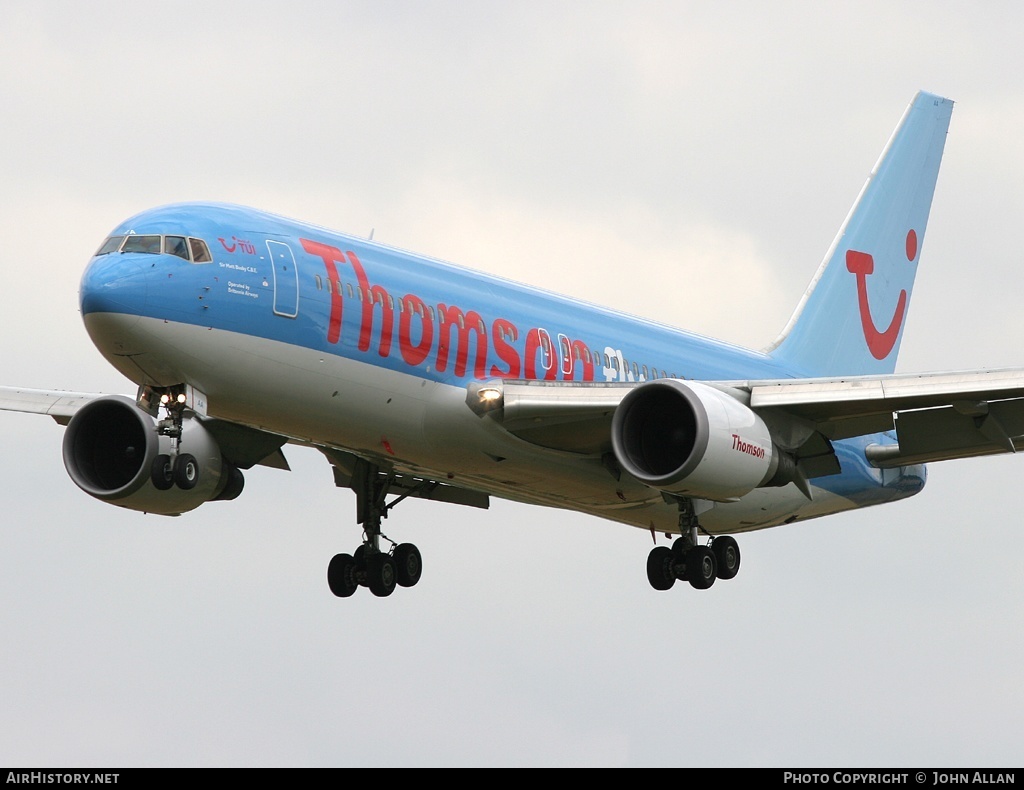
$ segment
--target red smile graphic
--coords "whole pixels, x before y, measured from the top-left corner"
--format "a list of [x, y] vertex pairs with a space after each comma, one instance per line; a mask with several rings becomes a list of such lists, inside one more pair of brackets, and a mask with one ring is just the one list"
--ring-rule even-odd
[[[877, 329], [871, 316], [867, 290], [867, 278], [874, 270], [874, 260], [871, 254], [852, 250], [848, 250], [846, 254], [847, 269], [857, 277], [858, 302], [863, 331], [869, 349], [874, 357], [879, 360], [886, 358], [894, 347], [904, 318], [908, 296], [906, 290], [901, 290], [896, 308], [888, 327], [883, 332]], [[917, 254], [917, 238], [914, 230], [909, 230], [906, 240], [906, 252], [908, 260], [912, 261]]]

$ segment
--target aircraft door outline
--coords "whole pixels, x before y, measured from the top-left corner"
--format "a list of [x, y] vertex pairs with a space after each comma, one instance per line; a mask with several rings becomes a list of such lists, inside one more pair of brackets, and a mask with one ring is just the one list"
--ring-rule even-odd
[[296, 318], [298, 314], [298, 275], [296, 262], [289, 244], [268, 239], [266, 243], [271, 262], [274, 281], [274, 297], [273, 310], [274, 314], [290, 318]]

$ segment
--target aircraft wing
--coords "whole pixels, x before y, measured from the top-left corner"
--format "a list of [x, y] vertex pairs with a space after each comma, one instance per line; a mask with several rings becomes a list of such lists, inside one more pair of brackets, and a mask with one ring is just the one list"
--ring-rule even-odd
[[828, 439], [841, 439], [895, 429], [899, 444], [868, 447], [868, 458], [876, 467], [889, 468], [911, 464], [1015, 451], [1024, 444], [1024, 369], [1008, 369], [924, 374], [747, 383], [752, 409], [777, 409], [814, 423], [817, 430]]
[[[875, 445], [866, 448], [869, 461], [881, 468], [1007, 452], [1024, 447], [1024, 368], [939, 373], [831, 378], [701, 382], [724, 391], [757, 412], [771, 429], [774, 440], [782, 447], [793, 452], [807, 478], [839, 472], [831, 441], [895, 430], [899, 444]], [[610, 451], [610, 425], [617, 404], [627, 393], [641, 384], [508, 380], [470, 385], [467, 403], [480, 414], [490, 413], [509, 433], [546, 448], [600, 456]]]
[[[215, 436], [227, 459], [241, 469], [248, 469], [255, 465], [260, 465], [288, 470], [289, 466], [281, 450], [287, 438], [222, 420], [206, 419], [203, 424]], [[56, 390], [44, 390], [8, 387], [0, 387], [0, 410], [48, 415], [60, 424], [66, 426], [78, 410], [92, 400], [107, 396], [103, 393], [87, 393]]]
[[99, 393], [85, 393], [65, 391], [29, 389], [22, 388], [0, 387], [0, 410], [50, 415], [61, 425], [67, 425], [78, 409], [94, 398], [103, 396]]
[[[258, 465], [287, 470], [291, 469], [281, 449], [289, 438], [224, 420], [205, 418], [204, 425], [215, 438], [225, 457], [242, 470]], [[78, 410], [93, 399], [105, 397], [104, 393], [92, 393], [0, 387], [0, 410], [49, 415], [65, 427]], [[390, 490], [404, 497], [413, 497], [483, 508], [490, 506], [487, 495], [450, 485], [426, 480], [410, 475], [394, 474]], [[366, 474], [366, 462], [352, 454], [335, 448], [316, 445], [333, 466], [336, 486], [355, 488], [353, 481]]]

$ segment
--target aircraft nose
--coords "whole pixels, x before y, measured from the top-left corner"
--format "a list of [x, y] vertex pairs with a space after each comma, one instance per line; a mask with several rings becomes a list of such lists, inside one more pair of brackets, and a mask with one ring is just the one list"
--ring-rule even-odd
[[137, 317], [145, 306], [147, 295], [147, 266], [134, 255], [113, 253], [94, 258], [84, 272], [80, 286], [80, 306], [83, 317], [96, 313], [111, 313]]
[[125, 356], [137, 351], [138, 338], [133, 334], [146, 305], [148, 294], [147, 282], [152, 262], [140, 260], [138, 255], [113, 253], [94, 258], [84, 272], [80, 287], [80, 308], [86, 329], [97, 348], [106, 356]]

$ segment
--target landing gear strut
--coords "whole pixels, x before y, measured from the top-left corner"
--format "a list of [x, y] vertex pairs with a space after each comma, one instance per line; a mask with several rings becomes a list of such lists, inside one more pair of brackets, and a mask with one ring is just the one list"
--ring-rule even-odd
[[185, 411], [188, 403], [188, 396], [182, 387], [173, 387], [162, 392], [144, 387], [140, 389], [139, 403], [155, 415], [163, 408], [165, 417], [157, 422], [157, 432], [171, 440], [171, 454], [159, 454], [154, 460], [151, 469], [151, 479], [154, 487], [158, 490], [168, 490], [176, 485], [183, 490], [192, 490], [199, 481], [199, 463], [193, 455], [181, 451], [181, 442], [183, 431]]
[[740, 552], [736, 540], [729, 536], [714, 537], [709, 545], [698, 544], [699, 523], [690, 499], [682, 498], [678, 500], [679, 506], [679, 525], [680, 537], [676, 539], [671, 547], [657, 546], [650, 552], [647, 562], [648, 581], [655, 590], [666, 590], [671, 588], [677, 580], [686, 580], [696, 589], [706, 589], [712, 586], [716, 579], [731, 579], [737, 574], [740, 563]]
[[[351, 554], [336, 554], [329, 563], [327, 576], [330, 589], [338, 597], [350, 597], [359, 586], [367, 586], [376, 597], [388, 597], [397, 586], [412, 587], [421, 579], [422, 561], [418, 548], [410, 543], [396, 544], [381, 533], [381, 523], [390, 510], [410, 494], [403, 494], [388, 504], [385, 498], [395, 478], [394, 472], [383, 470], [376, 465], [361, 461], [356, 466], [351, 485], [356, 492], [357, 502], [357, 522], [363, 525], [363, 543]], [[391, 544], [389, 549], [381, 548], [381, 539]]]

